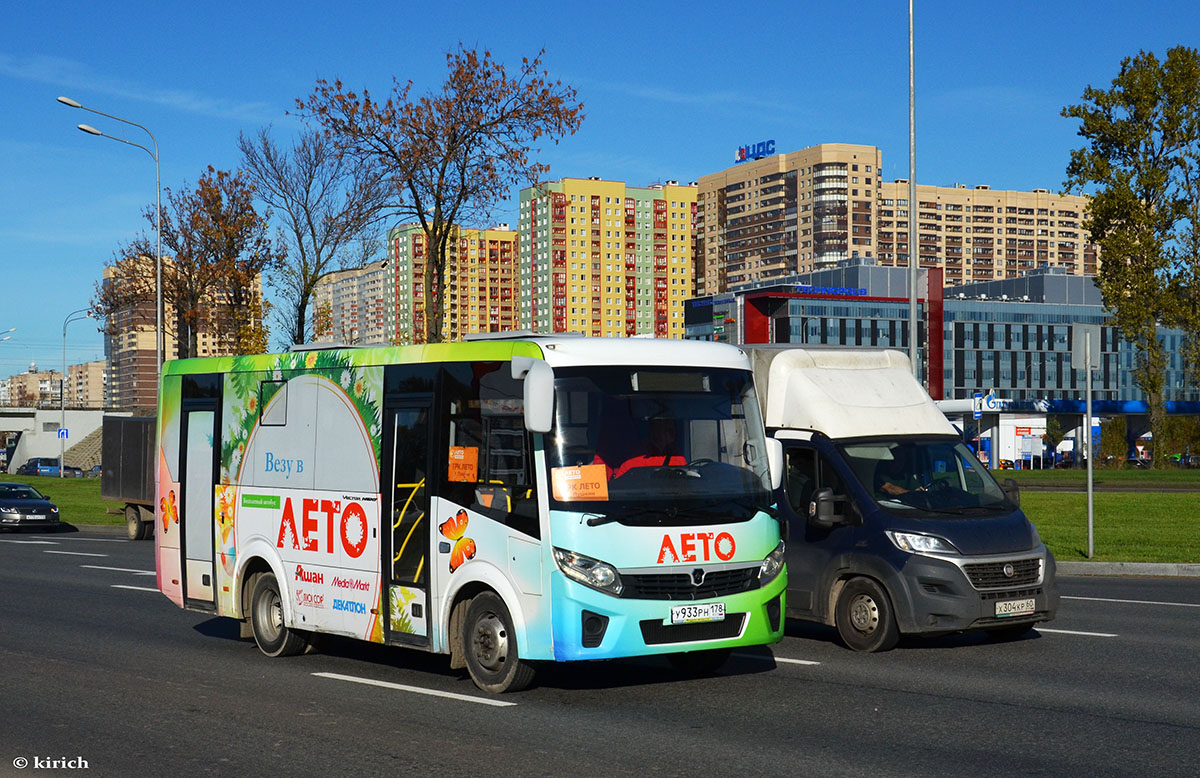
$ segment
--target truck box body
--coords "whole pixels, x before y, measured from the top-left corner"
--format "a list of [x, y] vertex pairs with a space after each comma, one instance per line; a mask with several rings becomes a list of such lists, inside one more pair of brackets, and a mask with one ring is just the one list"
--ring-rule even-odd
[[103, 437], [101, 455], [102, 466], [101, 481], [101, 498], [123, 503], [128, 535], [131, 540], [145, 539], [151, 536], [153, 529], [153, 506], [155, 486], [153, 467], [155, 446], [156, 422], [155, 417], [132, 417], [104, 416], [102, 423]]

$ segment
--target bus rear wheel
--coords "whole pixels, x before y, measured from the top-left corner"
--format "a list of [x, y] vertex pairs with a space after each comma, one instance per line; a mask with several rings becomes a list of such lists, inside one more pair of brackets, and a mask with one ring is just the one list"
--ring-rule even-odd
[[262, 653], [270, 657], [291, 656], [303, 652], [307, 646], [307, 638], [301, 633], [287, 627], [284, 621], [284, 611], [279, 587], [273, 575], [264, 573], [258, 576], [253, 588], [250, 617], [252, 630], [255, 641]]
[[495, 694], [519, 691], [525, 688], [533, 681], [535, 670], [528, 662], [520, 659], [517, 641], [510, 614], [502, 599], [493, 592], [484, 592], [471, 599], [464, 621], [463, 644], [466, 666], [474, 683], [482, 690]]

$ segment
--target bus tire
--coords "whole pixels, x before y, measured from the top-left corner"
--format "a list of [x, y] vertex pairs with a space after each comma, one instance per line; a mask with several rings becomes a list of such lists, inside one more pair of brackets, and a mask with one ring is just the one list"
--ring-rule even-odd
[[308, 643], [306, 636], [301, 632], [288, 628], [284, 622], [284, 611], [279, 587], [273, 575], [266, 573], [257, 576], [251, 599], [250, 619], [252, 632], [256, 643], [263, 654], [270, 657], [276, 657], [296, 655], [304, 651]]
[[849, 580], [838, 595], [835, 611], [835, 622], [839, 635], [846, 646], [854, 651], [867, 652], [887, 651], [895, 647], [899, 639], [899, 630], [889, 597], [882, 587], [872, 579], [860, 577]]
[[673, 667], [679, 672], [696, 676], [704, 676], [713, 674], [723, 666], [732, 654], [732, 649], [724, 648], [668, 654], [668, 658]]
[[502, 599], [495, 592], [487, 591], [472, 598], [463, 623], [463, 646], [467, 668], [473, 681], [480, 689], [495, 694], [520, 691], [533, 681], [535, 670], [529, 663], [520, 659], [516, 635], [509, 612]]

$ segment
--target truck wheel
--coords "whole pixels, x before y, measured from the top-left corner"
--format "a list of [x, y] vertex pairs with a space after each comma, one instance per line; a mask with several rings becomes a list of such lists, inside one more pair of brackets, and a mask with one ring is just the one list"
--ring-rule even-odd
[[273, 575], [264, 573], [257, 578], [252, 595], [250, 619], [254, 638], [260, 650], [269, 657], [291, 656], [303, 652], [307, 645], [307, 639], [301, 632], [288, 628], [284, 622], [284, 611], [278, 585]]
[[502, 599], [492, 591], [479, 594], [470, 601], [464, 621], [463, 644], [467, 668], [473, 681], [480, 689], [494, 694], [519, 691], [531, 684], [536, 672], [529, 663], [520, 659], [517, 642], [510, 615]]
[[840, 636], [845, 645], [852, 650], [864, 652], [888, 651], [899, 641], [899, 632], [889, 597], [879, 584], [868, 578], [855, 578], [846, 583], [839, 595], [835, 610], [835, 622]]
[[732, 653], [732, 649], [726, 648], [668, 654], [668, 658], [674, 668], [680, 672], [690, 675], [698, 676], [711, 675], [726, 663]]
[[126, 505], [124, 511], [128, 541], [134, 541], [142, 540], [146, 537], [144, 523], [141, 519], [139, 506], [134, 505]]

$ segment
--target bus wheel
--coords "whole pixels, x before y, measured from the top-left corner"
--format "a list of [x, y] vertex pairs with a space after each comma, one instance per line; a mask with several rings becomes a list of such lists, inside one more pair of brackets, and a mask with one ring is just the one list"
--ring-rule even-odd
[[525, 688], [532, 682], [535, 672], [532, 666], [519, 658], [516, 636], [508, 610], [499, 596], [489, 591], [475, 596], [469, 605], [464, 623], [463, 644], [467, 668], [473, 681], [480, 689], [492, 693], [514, 692]]
[[691, 675], [709, 675], [716, 672], [730, 657], [733, 649], [725, 648], [669, 654], [668, 658], [674, 668], [679, 671]]
[[307, 640], [302, 633], [288, 628], [284, 622], [284, 611], [278, 585], [272, 574], [261, 574], [255, 584], [252, 595], [250, 616], [253, 635], [260, 650], [269, 657], [289, 656], [301, 653], [306, 648]]
[[835, 610], [835, 622], [840, 636], [845, 645], [852, 650], [866, 652], [888, 651], [899, 641], [899, 631], [889, 598], [881, 586], [871, 579], [855, 578], [846, 583], [839, 595]]

